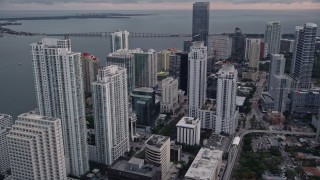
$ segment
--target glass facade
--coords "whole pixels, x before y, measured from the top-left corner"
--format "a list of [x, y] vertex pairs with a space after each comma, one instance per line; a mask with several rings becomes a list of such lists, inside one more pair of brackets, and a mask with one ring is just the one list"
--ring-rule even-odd
[[208, 41], [209, 23], [209, 14], [210, 6], [209, 2], [197, 2], [193, 4], [193, 13], [192, 32], [192, 41], [202, 41], [206, 42], [203, 44], [206, 46], [208, 45]]

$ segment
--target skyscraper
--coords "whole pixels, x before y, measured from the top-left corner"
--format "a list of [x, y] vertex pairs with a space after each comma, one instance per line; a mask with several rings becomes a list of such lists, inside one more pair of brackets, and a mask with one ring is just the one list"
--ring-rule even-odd
[[127, 69], [127, 81], [128, 93], [131, 93], [135, 86], [135, 70], [134, 57], [134, 53], [138, 53], [143, 51], [141, 49], [125, 50], [121, 49], [109, 54], [106, 59], [106, 65], [108, 66], [112, 65], [116, 65]]
[[128, 36], [129, 38], [129, 32], [126, 30], [118, 29], [118, 30], [112, 33], [111, 34], [111, 53], [116, 51], [120, 49], [128, 50], [129, 48], [129, 41]]
[[268, 44], [268, 53], [271, 54], [277, 54], [280, 52], [280, 48], [281, 30], [281, 25], [279, 21], [276, 21], [272, 22], [268, 22], [266, 26], [264, 41], [264, 42]]
[[149, 126], [153, 125], [156, 118], [156, 114], [155, 95], [155, 91], [151, 88], [141, 87], [143, 88], [137, 88], [133, 90], [132, 95], [132, 107], [135, 112], [137, 116], [137, 124], [140, 125], [145, 126]]
[[254, 68], [256, 68], [257, 71], [259, 68], [260, 52], [260, 39], [251, 39], [250, 43], [249, 58], [249, 67]]
[[186, 52], [178, 52], [175, 54], [170, 56], [169, 69], [169, 75], [174, 78], [177, 79], [178, 79], [179, 83], [178, 84], [179, 87], [178, 88], [182, 90], [186, 93], [187, 93], [188, 83], [188, 53]]
[[207, 46], [208, 42], [209, 25], [209, 21], [210, 3], [208, 2], [195, 2], [193, 5], [193, 10], [192, 29], [192, 41], [204, 41], [204, 45]]
[[76, 176], [80, 176], [86, 173], [89, 169], [89, 163], [85, 114], [85, 109], [83, 83], [82, 65], [80, 57], [81, 53], [72, 52], [70, 39], [66, 39], [62, 40], [49, 38], [43, 38], [42, 41], [31, 44], [32, 50], [32, 58], [37, 104], [40, 115], [45, 116], [53, 117], [61, 119], [63, 132], [63, 138], [65, 150], [65, 156], [67, 173]]
[[154, 49], [150, 49], [146, 52], [140, 52], [134, 53], [135, 77], [134, 76], [135, 82], [135, 88], [142, 87], [147, 87], [152, 88], [156, 86], [157, 84], [157, 53]]
[[10, 169], [10, 161], [8, 151], [7, 135], [10, 129], [10, 127], [6, 127], [0, 126], [0, 159], [0, 174], [2, 174], [9, 169]]
[[198, 41], [194, 42], [190, 49], [188, 62], [188, 69], [189, 74], [188, 83], [188, 107], [189, 117], [197, 117], [198, 115], [198, 111], [204, 104], [206, 99], [207, 79], [207, 47], [203, 45], [205, 44], [202, 42]]
[[84, 90], [85, 94], [91, 93], [91, 83], [97, 80], [96, 79], [96, 78], [98, 70], [100, 65], [100, 61], [94, 56], [89, 54], [90, 53], [82, 53], [81, 55], [82, 67], [84, 82]]
[[13, 123], [13, 119], [11, 115], [5, 114], [1, 114], [0, 112], [0, 126], [5, 127], [11, 127]]
[[286, 60], [282, 54], [275, 54], [270, 57], [272, 57], [271, 59], [269, 74], [268, 84], [274, 84], [270, 81], [272, 81], [272, 78], [275, 74], [276, 76], [283, 75], [284, 75], [285, 63]]
[[212, 46], [212, 50], [213, 56], [215, 59], [216, 60], [220, 60], [220, 59], [224, 60], [228, 59], [231, 55], [231, 44], [229, 35], [214, 35], [216, 36], [212, 36], [212, 42], [211, 40]]
[[10, 169], [10, 160], [8, 154], [7, 135], [13, 123], [13, 120], [11, 115], [4, 114], [0, 114], [0, 174], [4, 172], [9, 169]]
[[232, 37], [232, 45], [231, 58], [233, 62], [241, 63], [244, 59], [245, 55], [245, 34], [244, 36], [240, 28], [237, 27], [236, 26], [235, 31]]
[[270, 70], [268, 88], [269, 86], [268, 91], [271, 96], [274, 100], [275, 104], [274, 105], [273, 110], [283, 113], [286, 109], [287, 107], [286, 106], [288, 102], [288, 93], [290, 90], [291, 86], [291, 82], [292, 82], [290, 77], [285, 75], [284, 73], [285, 65], [285, 61], [286, 61], [283, 55], [281, 54], [272, 54], [271, 57]]
[[161, 104], [160, 108], [162, 113], [172, 113], [177, 108], [178, 100], [178, 80], [171, 77], [168, 77], [162, 80], [162, 91], [161, 93], [162, 97]]
[[311, 87], [311, 80], [314, 60], [315, 50], [315, 44], [317, 29], [317, 25], [313, 23], [307, 23], [303, 26], [297, 26], [295, 32], [295, 45], [293, 53], [293, 58], [291, 68], [291, 74], [298, 82], [298, 86], [301, 88], [306, 89], [310, 89]]
[[95, 129], [97, 152], [97, 156], [98, 162], [105, 164], [110, 165], [119, 157], [124, 155], [124, 153], [130, 149], [129, 144], [128, 100], [127, 83], [127, 76], [126, 69], [115, 65], [111, 65], [99, 70], [96, 82], [92, 83], [93, 93], [94, 109]]
[[24, 179], [66, 179], [67, 175], [66, 171], [65, 162], [61, 122], [60, 119], [28, 113], [19, 115], [8, 135], [8, 142], [9, 154], [13, 179], [21, 180]]
[[218, 81], [217, 100], [216, 117], [215, 132], [217, 133], [224, 132], [230, 134], [231, 134], [235, 133], [235, 130], [238, 123], [237, 122], [236, 98], [237, 88], [237, 83], [238, 73], [237, 71], [232, 64], [224, 64], [217, 74]]

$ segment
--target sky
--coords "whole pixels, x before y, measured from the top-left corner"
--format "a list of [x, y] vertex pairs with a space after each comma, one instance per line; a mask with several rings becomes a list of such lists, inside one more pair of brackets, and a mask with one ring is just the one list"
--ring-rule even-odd
[[[192, 3], [196, 1], [193, 0], [0, 0], [0, 11], [6, 10], [10, 11], [11, 10], [141, 10], [146, 9], [150, 10], [155, 9], [192, 9]], [[277, 10], [306, 9], [320, 9], [320, 0], [209, 0], [211, 9], [273, 9]]]

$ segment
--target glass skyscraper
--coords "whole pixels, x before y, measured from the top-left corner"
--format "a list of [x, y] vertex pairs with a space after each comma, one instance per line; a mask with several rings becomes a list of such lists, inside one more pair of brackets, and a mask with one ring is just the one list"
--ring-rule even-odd
[[210, 3], [208, 2], [195, 2], [193, 5], [193, 13], [192, 32], [192, 41], [204, 41], [204, 45], [207, 46], [208, 42], [209, 23], [209, 19]]

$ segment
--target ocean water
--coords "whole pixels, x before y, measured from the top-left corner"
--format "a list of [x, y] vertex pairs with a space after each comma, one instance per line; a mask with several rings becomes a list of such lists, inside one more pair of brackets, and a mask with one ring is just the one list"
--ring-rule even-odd
[[[59, 33], [84, 32], [111, 32], [119, 28], [126, 29], [130, 32], [161, 33], [168, 33], [172, 34], [183, 33], [191, 33], [192, 19], [192, 11], [188, 10], [175, 10], [161, 11], [156, 11], [53, 11], [0, 11], [0, 17], [14, 17], [62, 15], [69, 15], [87, 13], [117, 12], [122, 13], [151, 13], [156, 15], [147, 16], [133, 17], [126, 19], [79, 19], [57, 20], [38, 20], [20, 21], [22, 26], [8, 26], [11, 28], [19, 31], [32, 32]], [[5, 36], [0, 38], [0, 113], [7, 113], [16, 116], [22, 113], [36, 108], [30, 49], [29, 44], [40, 40], [42, 37]], [[286, 10], [282, 11], [276, 10], [212, 10], [210, 13], [210, 33], [214, 33], [233, 32], [235, 27], [240, 27], [244, 33], [264, 33], [265, 26], [267, 21], [280, 21], [282, 25], [282, 33], [293, 33], [295, 26], [302, 25], [306, 22], [313, 22], [320, 25], [320, 11], [314, 10]], [[110, 51], [110, 40], [106, 38], [71, 37], [72, 43], [72, 50], [78, 52], [88, 52], [98, 57], [104, 66], [106, 54]], [[152, 48], [158, 50], [175, 47], [179, 49], [183, 47], [183, 41], [187, 38], [130, 38], [130, 48], [140, 48], [145, 49]], [[320, 33], [320, 28], [318, 28], [318, 36]]]

